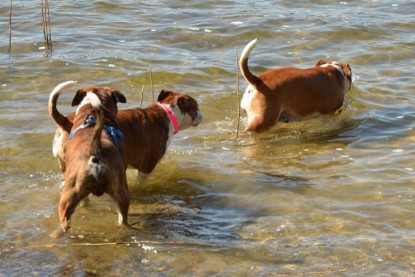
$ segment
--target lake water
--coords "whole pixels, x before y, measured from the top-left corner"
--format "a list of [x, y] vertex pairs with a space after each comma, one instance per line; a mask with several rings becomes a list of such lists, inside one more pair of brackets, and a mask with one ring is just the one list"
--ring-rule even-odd
[[[9, 1], [1, 1], [0, 82], [0, 198], [0, 276], [415, 276], [415, 84], [414, 80], [415, 52], [415, 2], [411, 0], [314, 1], [200, 1], [85, 1], [50, 1], [53, 53], [46, 58], [43, 43], [40, 1], [13, 1], [12, 54], [8, 54], [8, 21]], [[77, 207], [68, 236], [52, 240], [49, 235], [58, 227], [57, 207], [62, 177], [51, 150], [55, 126], [47, 111], [49, 93], [59, 82], [77, 80], [76, 88], [61, 95], [58, 108], [65, 113], [73, 112], [70, 102], [77, 89], [93, 85], [106, 85], [118, 88], [126, 95], [128, 103], [119, 105], [120, 109], [139, 106], [141, 90], [144, 86], [144, 106], [151, 104], [150, 65], [152, 70], [153, 90], [170, 89], [190, 94], [197, 99], [204, 114], [204, 122], [198, 127], [181, 132], [175, 136], [166, 155], [145, 183], [135, 184], [135, 171], [127, 171], [131, 200], [129, 220], [138, 224], [140, 231], [116, 228], [116, 211], [109, 197], [93, 197], [89, 206]], [[353, 86], [346, 98], [343, 112], [337, 117], [327, 116], [296, 123], [281, 124], [262, 134], [244, 134], [245, 114], [241, 118], [241, 133], [236, 137], [238, 111], [235, 57], [249, 41], [257, 36], [259, 42], [251, 55], [250, 64], [255, 73], [283, 66], [311, 67], [320, 59], [336, 60], [349, 63], [353, 71]], [[244, 91], [247, 83], [240, 77], [240, 92]]]

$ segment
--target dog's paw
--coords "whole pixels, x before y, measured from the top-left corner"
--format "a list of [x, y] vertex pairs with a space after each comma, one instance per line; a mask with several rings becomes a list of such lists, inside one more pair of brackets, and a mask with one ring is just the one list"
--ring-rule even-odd
[[60, 227], [58, 230], [53, 231], [50, 235], [51, 238], [56, 239], [63, 236], [65, 234], [65, 230], [64, 232]]

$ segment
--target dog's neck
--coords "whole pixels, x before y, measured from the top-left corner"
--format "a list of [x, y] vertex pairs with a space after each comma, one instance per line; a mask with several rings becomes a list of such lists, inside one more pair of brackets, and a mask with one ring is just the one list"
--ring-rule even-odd
[[178, 133], [179, 129], [179, 126], [177, 118], [168, 104], [165, 104], [161, 102], [158, 102], [158, 104], [166, 113], [167, 114], [174, 129], [173, 135]]
[[321, 67], [326, 67], [330, 66], [334, 68], [340, 73], [343, 78], [344, 82], [344, 90], [343, 92], [345, 93], [349, 90], [346, 88], [350, 87], [349, 81], [348, 81], [346, 72], [343, 69], [341, 65], [337, 62], [329, 62], [331, 63], [326, 63], [320, 66]]

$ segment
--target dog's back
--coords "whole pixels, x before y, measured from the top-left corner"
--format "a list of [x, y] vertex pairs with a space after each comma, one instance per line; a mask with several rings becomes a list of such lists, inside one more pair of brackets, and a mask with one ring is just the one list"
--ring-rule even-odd
[[[112, 106], [108, 103], [104, 107], [96, 94], [99, 90], [92, 90], [84, 93], [79, 99], [75, 101], [79, 91], [74, 99], [76, 105], [80, 104], [76, 112], [66, 151], [66, 166], [64, 187], [63, 187], [59, 204], [59, 215], [61, 223], [61, 231], [64, 232], [69, 228], [69, 220], [79, 202], [90, 193], [99, 196], [107, 192], [116, 203], [119, 214], [118, 223], [128, 225], [127, 220], [129, 201], [128, 189], [125, 175], [126, 165], [123, 155], [122, 144], [118, 142], [118, 138], [111, 134], [115, 130], [107, 131], [108, 128], [114, 128], [107, 125], [106, 122], [111, 122], [115, 124], [116, 107], [115, 109], [116, 102], [110, 95], [107, 100], [115, 102]], [[107, 89], [103, 89], [107, 94], [111, 94]], [[105, 97], [103, 101], [107, 102]]]
[[[92, 101], [90, 106], [84, 106], [82, 111], [76, 117], [74, 126], [86, 126], [86, 124], [92, 124], [93, 121], [94, 128], [84, 128], [77, 130], [76, 138], [75, 136], [68, 145], [66, 161], [69, 169], [64, 179], [67, 180], [69, 185], [71, 180], [78, 180], [78, 186], [87, 192], [99, 196], [103, 194], [108, 183], [106, 176], [106, 171], [107, 171], [103, 154], [113, 148], [112, 146], [103, 148], [101, 140], [102, 132], [105, 120], [104, 115], [99, 98], [95, 95], [91, 93], [90, 97]], [[78, 164], [86, 164], [80, 171]], [[76, 128], [72, 128], [73, 133]], [[89, 119], [90, 123], [86, 123]], [[89, 117], [88, 119], [84, 117]]]
[[164, 111], [160, 109], [155, 104], [143, 109], [139, 108], [124, 110], [120, 110], [117, 116], [117, 121], [120, 128], [125, 134], [125, 143], [126, 149], [125, 154], [129, 164], [130, 165], [145, 174], [151, 173], [158, 162], [164, 155], [168, 147], [167, 143], [169, 136], [169, 120]]

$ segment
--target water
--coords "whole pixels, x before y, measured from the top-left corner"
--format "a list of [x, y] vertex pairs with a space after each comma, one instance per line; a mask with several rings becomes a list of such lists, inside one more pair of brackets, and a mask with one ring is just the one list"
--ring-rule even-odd
[[[14, 1], [12, 55], [7, 54], [8, 43], [7, 24], [9, 3], [2, 2], [0, 11], [3, 24], [0, 46], [1, 71], [0, 118], [0, 227], [0, 276], [103, 276], [287, 276], [412, 276], [415, 269], [415, 166], [414, 57], [415, 3], [409, 0], [403, 1], [165, 1], [143, 2], [122, 0], [118, 1], [50, 1], [53, 47], [53, 56], [44, 57], [40, 1]], [[76, 209], [69, 236], [53, 240], [48, 236], [58, 227], [57, 206], [62, 177], [50, 150], [55, 127], [47, 112], [47, 100], [53, 87], [64, 80], [78, 80], [78, 87], [61, 95], [58, 108], [67, 114], [73, 110], [70, 105], [75, 89], [92, 85], [107, 85], [121, 89], [129, 101], [119, 108], [138, 107], [142, 86], [145, 91], [144, 106], [152, 102], [149, 72], [151, 66], [155, 93], [164, 88], [188, 93], [198, 100], [205, 119], [200, 126], [177, 134], [167, 154], [144, 184], [134, 184], [135, 172], [128, 171], [131, 199], [129, 219], [139, 227], [139, 231], [117, 228], [115, 207], [108, 197], [93, 198], [90, 205]], [[338, 117], [328, 116], [297, 123], [281, 124], [266, 133], [252, 135], [242, 132], [236, 140], [237, 117], [235, 47], [240, 52], [247, 42], [256, 37], [260, 40], [251, 57], [251, 69], [257, 73], [280, 66], [309, 67], [320, 59], [337, 60], [350, 63], [354, 74], [353, 88], [346, 98], [344, 110]], [[241, 92], [246, 87], [245, 81], [241, 79]]]

